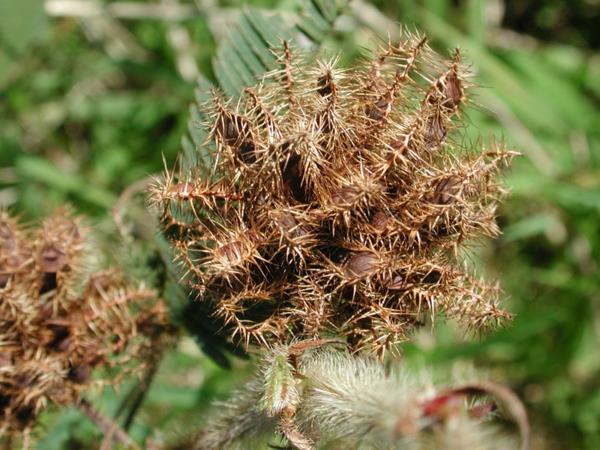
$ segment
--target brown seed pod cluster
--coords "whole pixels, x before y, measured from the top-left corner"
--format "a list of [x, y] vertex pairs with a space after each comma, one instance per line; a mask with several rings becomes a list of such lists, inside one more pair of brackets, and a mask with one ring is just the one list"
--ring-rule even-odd
[[420, 36], [406, 36], [401, 43], [383, 45], [371, 60], [352, 69], [339, 69], [337, 60], [315, 62], [304, 56], [295, 56], [286, 42], [279, 58], [281, 69], [268, 74], [256, 87], [246, 89], [238, 100], [225, 100], [216, 92], [211, 103], [202, 106], [210, 120], [205, 126], [211, 133], [205, 149], [211, 153], [213, 165], [208, 171], [198, 167], [172, 174], [157, 182], [152, 191], [153, 203], [159, 206], [165, 234], [172, 240], [189, 282], [203, 299], [214, 302], [215, 311], [243, 342], [284, 341], [290, 337], [345, 336], [353, 349], [368, 347], [380, 352], [405, 339], [407, 332], [438, 312], [456, 318], [468, 328], [482, 329], [510, 316], [498, 306], [498, 289], [469, 273], [459, 255], [466, 242], [498, 234], [494, 210], [504, 191], [496, 180], [499, 171], [515, 154], [494, 143], [485, 147], [466, 139], [463, 109], [468, 102], [469, 73], [456, 50], [448, 61], [434, 52]]
[[92, 384], [117, 383], [115, 376], [105, 380], [92, 376], [93, 369], [121, 367], [120, 375], [139, 369], [162, 342], [161, 334], [168, 326], [166, 309], [151, 290], [144, 287], [132, 288], [116, 270], [92, 271], [93, 249], [87, 229], [66, 210], [59, 210], [36, 229], [24, 229], [5, 213], [0, 212], [0, 435], [17, 433], [31, 428], [40, 412], [49, 404], [68, 405], [76, 404], [82, 392]]

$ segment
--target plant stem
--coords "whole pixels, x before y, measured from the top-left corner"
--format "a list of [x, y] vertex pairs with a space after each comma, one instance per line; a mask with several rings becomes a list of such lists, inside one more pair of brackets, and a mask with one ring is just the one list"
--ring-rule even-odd
[[141, 450], [139, 446], [135, 443], [119, 425], [112, 420], [101, 413], [88, 401], [86, 399], [82, 399], [78, 406], [81, 411], [101, 430], [104, 436], [104, 439], [100, 448], [108, 450], [108, 449], [112, 448], [112, 442], [119, 442], [127, 448], [135, 450]]

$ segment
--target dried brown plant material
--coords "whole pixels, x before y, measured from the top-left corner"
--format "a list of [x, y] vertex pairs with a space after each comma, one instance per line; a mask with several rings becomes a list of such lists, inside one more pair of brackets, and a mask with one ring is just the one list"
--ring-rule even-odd
[[143, 286], [133, 287], [114, 269], [99, 271], [92, 270], [95, 250], [87, 228], [67, 210], [62, 209], [42, 222], [37, 229], [24, 229], [4, 212], [0, 212], [0, 419], [0, 434], [12, 435], [34, 427], [37, 416], [50, 404], [77, 405], [84, 391], [92, 384], [114, 384], [116, 379], [93, 376], [94, 370], [120, 366], [122, 374], [140, 369], [164, 345], [163, 336], [169, 326], [165, 307], [156, 297], [155, 293]]
[[159, 179], [152, 189], [152, 201], [159, 209], [165, 233], [173, 242], [187, 282], [198, 291], [199, 301], [208, 301], [241, 342], [282, 342], [291, 337], [316, 337], [329, 334], [345, 335], [354, 349], [369, 347], [380, 354], [405, 338], [410, 330], [438, 312], [456, 318], [467, 328], [479, 330], [498, 324], [510, 316], [498, 306], [498, 288], [472, 275], [458, 256], [466, 243], [499, 233], [494, 219], [497, 202], [505, 193], [496, 180], [499, 172], [516, 154], [495, 143], [476, 147], [466, 137], [462, 111], [469, 106], [470, 75], [457, 50], [448, 61], [431, 50], [422, 36], [406, 36], [402, 42], [384, 45], [370, 60], [350, 69], [339, 69], [337, 60], [313, 62], [308, 56], [298, 56], [286, 42], [279, 60], [282, 68], [267, 75], [256, 87], [244, 90], [239, 100], [227, 100], [215, 91], [212, 103], [201, 106], [211, 120], [205, 125], [211, 136], [205, 144], [214, 161], [211, 169], [194, 168]]

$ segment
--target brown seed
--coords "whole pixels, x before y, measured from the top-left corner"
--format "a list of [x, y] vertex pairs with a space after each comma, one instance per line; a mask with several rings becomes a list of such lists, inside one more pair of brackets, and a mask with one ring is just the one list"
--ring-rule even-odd
[[433, 199], [434, 203], [441, 205], [447, 205], [454, 202], [460, 192], [461, 188], [461, 183], [458, 177], [452, 176], [451, 177], [445, 178], [441, 180], [436, 184]]
[[383, 211], [377, 210], [373, 216], [370, 222], [371, 226], [375, 228], [378, 231], [384, 231], [390, 223], [392, 218]]
[[333, 192], [331, 197], [332, 203], [339, 206], [346, 205], [352, 205], [356, 200], [359, 196], [361, 192], [359, 188], [355, 186], [348, 186], [337, 189]]
[[360, 252], [350, 257], [344, 265], [344, 271], [347, 276], [358, 277], [363, 277], [371, 273], [376, 270], [381, 260], [374, 254], [370, 252]]
[[50, 350], [62, 353], [62, 352], [66, 352], [70, 349], [72, 345], [71, 332], [68, 327], [60, 326], [50, 326], [51, 337], [47, 345]]
[[395, 275], [393, 279], [391, 281], [386, 287], [390, 290], [405, 290], [408, 285], [407, 280], [406, 282], [405, 278], [400, 275]]
[[0, 272], [0, 289], [3, 289], [7, 285], [9, 280], [12, 274], [4, 272]]
[[425, 131], [425, 140], [431, 149], [437, 147], [443, 142], [447, 132], [442, 119], [439, 114], [435, 114], [428, 119]]
[[463, 93], [460, 79], [458, 77], [455, 71], [450, 71], [447, 75], [445, 79], [445, 100], [444, 105], [449, 107], [453, 109], [458, 106], [462, 99]]
[[373, 104], [367, 107], [366, 112], [367, 117], [372, 120], [378, 122], [385, 118], [390, 113], [391, 109], [391, 103], [389, 99], [382, 97], [377, 101]]
[[40, 264], [40, 268], [42, 272], [47, 273], [56, 273], [64, 267], [66, 263], [66, 256], [64, 251], [55, 244], [50, 244], [44, 248], [41, 254]]
[[331, 95], [335, 89], [331, 72], [327, 72], [318, 79], [317, 84], [318, 88], [317, 90], [318, 94], [324, 97]]
[[236, 265], [241, 263], [252, 254], [253, 248], [260, 240], [260, 235], [253, 230], [248, 230], [236, 239], [217, 248], [214, 252], [215, 256], [227, 264]]
[[89, 379], [91, 374], [91, 367], [86, 364], [82, 363], [80, 364], [75, 364], [71, 366], [68, 372], [67, 376], [69, 380], [77, 384], [82, 384], [86, 383]]
[[436, 269], [432, 269], [422, 278], [422, 282], [428, 284], [435, 284], [439, 282], [442, 277], [442, 273], [438, 270]]
[[275, 223], [283, 232], [285, 234], [291, 238], [295, 238], [300, 237], [307, 234], [307, 231], [304, 227], [300, 226], [292, 214], [284, 211], [273, 211], [272, 216], [273, 220]]
[[223, 114], [220, 119], [216, 131], [218, 136], [226, 145], [235, 146], [249, 134], [249, 125], [247, 121], [241, 117], [234, 114]]
[[301, 164], [300, 155], [294, 154], [281, 164], [282, 179], [287, 189], [293, 198], [297, 201], [303, 203], [307, 202], [308, 199], [302, 183]]
[[287, 231], [289, 231], [294, 228], [297, 224], [297, 222], [293, 216], [293, 215], [282, 211], [274, 213], [275, 220], [278, 226], [279, 226]]

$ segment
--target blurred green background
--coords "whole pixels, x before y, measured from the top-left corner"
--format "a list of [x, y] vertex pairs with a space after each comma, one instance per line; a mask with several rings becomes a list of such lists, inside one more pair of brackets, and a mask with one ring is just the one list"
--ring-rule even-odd
[[[548, 1], [459, 0], [381, 1], [269, 0], [249, 2], [230, 0], [166, 0], [126, 2], [75, 0], [1, 0], [0, 5], [0, 205], [33, 221], [67, 201], [109, 233], [112, 208], [123, 189], [163, 169], [162, 155], [171, 167], [182, 147], [182, 136], [189, 135], [184, 146], [202, 139], [194, 134], [195, 109], [189, 132], [190, 103], [203, 92], [196, 84], [218, 83], [227, 91], [235, 91], [240, 83], [259, 72], [268, 59], [240, 29], [255, 32], [261, 44], [280, 33], [328, 54], [340, 53], [345, 63], [358, 58], [387, 31], [397, 35], [400, 24], [425, 32], [440, 51], [458, 46], [471, 64], [477, 83], [467, 118], [472, 136], [496, 137], [522, 153], [505, 179], [512, 195], [499, 212], [504, 236], [478, 250], [474, 257], [481, 271], [500, 280], [515, 321], [507, 328], [482, 337], [463, 338], [446, 326], [421, 335], [404, 349], [404, 358], [447, 366], [458, 360], [471, 361], [509, 383], [527, 403], [541, 449], [600, 449], [600, 133], [600, 4], [599, 0]], [[252, 369], [243, 360], [232, 358], [233, 369], [223, 369], [203, 354], [190, 338], [182, 338], [176, 349], [167, 354], [131, 430], [137, 440], [174, 434], [194, 423], [214, 398], [221, 398]], [[74, 409], [46, 415], [39, 431], [41, 449], [94, 448], [95, 428]], [[96, 401], [107, 414], [116, 414], [125, 385], [119, 393], [108, 392]]]

